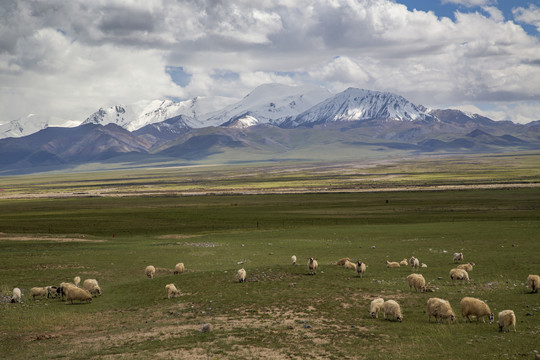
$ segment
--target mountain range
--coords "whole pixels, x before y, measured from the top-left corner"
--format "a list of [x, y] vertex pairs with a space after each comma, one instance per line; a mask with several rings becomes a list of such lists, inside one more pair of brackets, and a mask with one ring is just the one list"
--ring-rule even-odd
[[170, 100], [143, 102], [128, 106], [120, 105], [100, 109], [91, 115], [78, 126], [70, 128], [53, 127], [38, 118], [2, 125], [3, 136], [11, 136], [0, 140], [0, 174], [67, 169], [84, 164], [117, 164], [121, 166], [141, 166], [145, 164], [167, 164], [201, 161], [211, 162], [264, 161], [286, 159], [319, 160], [335, 160], [402, 155], [495, 152], [502, 152], [540, 149], [540, 120], [523, 125], [505, 121], [494, 121], [486, 117], [451, 109], [430, 109], [414, 104], [397, 94], [354, 88], [333, 95], [325, 89], [315, 86], [294, 87], [278, 84], [267, 84], [258, 87], [238, 102], [229, 105], [224, 99], [196, 98], [181, 102], [174, 102]]

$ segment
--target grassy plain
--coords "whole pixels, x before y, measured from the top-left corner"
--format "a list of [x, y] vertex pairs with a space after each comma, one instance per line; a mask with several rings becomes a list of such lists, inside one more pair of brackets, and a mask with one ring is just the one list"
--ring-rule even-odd
[[[4, 199], [0, 199], [0, 292], [7, 297], [14, 286], [23, 289], [23, 304], [0, 303], [0, 358], [64, 358], [83, 359], [132, 358], [257, 359], [261, 358], [392, 359], [534, 358], [534, 351], [540, 351], [540, 294], [530, 294], [524, 283], [529, 273], [540, 273], [540, 197], [539, 187], [514, 187], [538, 182], [538, 164], [529, 154], [494, 159], [486, 158], [391, 162], [368, 166], [289, 166], [234, 168], [217, 167], [135, 172], [29, 176], [4, 179]], [[75, 276], [98, 279], [104, 292], [90, 304], [66, 305], [58, 299], [30, 300], [29, 288], [69, 281]], [[496, 325], [462, 321], [458, 301], [466, 295], [485, 299], [494, 313], [513, 308], [517, 317], [517, 333], [499, 333]], [[411, 268], [387, 269], [385, 260], [398, 261], [413, 255], [429, 266], [419, 270], [435, 289], [435, 293], [410, 292], [405, 279]], [[378, 296], [399, 301], [405, 320], [401, 323], [369, 318], [369, 301]], [[427, 298], [434, 296], [448, 299], [459, 318], [456, 324], [429, 323], [425, 311]], [[453, 285], [448, 277], [454, 251], [464, 251], [465, 260], [476, 262], [469, 284]], [[353, 272], [331, 264], [343, 256], [365, 261], [369, 267], [363, 280]], [[307, 275], [306, 261], [311, 255], [318, 258], [320, 266], [316, 276]], [[164, 286], [173, 281], [184, 296], [167, 300]], [[234, 274], [242, 266], [248, 271], [247, 283], [235, 283]], [[150, 263], [157, 267], [157, 276], [151, 280], [144, 276], [144, 267]], [[180, 275], [172, 275], [175, 263], [184, 262], [188, 271]], [[212, 323], [213, 331], [206, 333], [198, 331], [203, 323]], [[181, 192], [194, 192], [202, 190], [206, 196], [181, 196]], [[438, 187], [464, 184], [472, 187], [453, 190]], [[113, 189], [104, 196], [97, 196], [93, 189]], [[301, 265], [291, 266], [290, 255], [296, 254]], [[476, 186], [495, 184], [510, 184], [492, 189]], [[312, 193], [301, 193], [306, 186]]]

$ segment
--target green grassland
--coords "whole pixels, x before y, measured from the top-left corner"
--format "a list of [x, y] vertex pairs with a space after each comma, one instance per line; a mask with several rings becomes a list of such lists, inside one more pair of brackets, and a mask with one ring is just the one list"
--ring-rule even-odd
[[360, 158], [353, 162], [322, 162], [282, 161], [255, 163], [206, 164], [157, 168], [143, 168], [109, 171], [88, 171], [86, 167], [66, 173], [56, 172], [22, 176], [0, 176], [0, 198], [27, 196], [59, 197], [108, 196], [175, 195], [209, 193], [256, 193], [354, 191], [371, 191], [379, 189], [405, 188], [414, 189], [439, 186], [460, 186], [502, 184], [526, 184], [537, 183], [540, 178], [540, 152], [523, 152], [505, 154], [458, 156], [437, 156], [418, 158], [398, 158], [390, 157], [382, 159]]
[[[14, 286], [23, 289], [22, 304], [0, 303], [0, 358], [18, 359], [37, 358], [102, 359], [124, 358], [257, 359], [263, 358], [392, 359], [534, 358], [534, 350], [540, 352], [540, 294], [531, 294], [525, 283], [528, 273], [540, 274], [540, 192], [537, 187], [424, 191], [395, 191], [395, 186], [427, 186], [461, 184], [531, 184], [538, 180], [537, 157], [523, 154], [497, 158], [451, 159], [419, 163], [413, 160], [359, 167], [315, 167], [266, 167], [255, 165], [244, 170], [221, 167], [133, 172], [8, 177], [2, 186], [11, 194], [81, 192], [123, 183], [134, 186], [121, 197], [82, 196], [0, 199], [0, 294], [6, 298]], [[104, 293], [90, 304], [67, 305], [58, 299], [28, 299], [29, 288], [71, 281], [76, 276], [98, 279]], [[499, 333], [497, 325], [463, 321], [458, 301], [466, 295], [486, 300], [494, 313], [511, 308], [517, 316], [517, 332]], [[434, 294], [411, 291], [405, 280], [411, 268], [386, 269], [385, 260], [398, 261], [413, 255], [429, 266], [419, 270], [435, 290]], [[377, 295], [400, 302], [405, 320], [401, 323], [369, 318], [368, 305]], [[378, 192], [339, 192], [340, 185], [328, 193], [273, 193], [268, 177], [288, 190], [312, 185], [320, 190], [329, 184], [347, 184], [363, 175], [371, 179], [354, 183], [357, 188], [378, 188]], [[427, 322], [426, 300], [434, 296], [449, 300], [458, 318], [455, 324]], [[476, 262], [470, 283], [453, 285], [448, 276], [454, 251], [463, 251], [466, 261]], [[332, 263], [344, 256], [365, 261], [368, 266], [365, 278]], [[204, 196], [183, 196], [175, 192], [190, 181], [212, 193]], [[310, 277], [306, 264], [309, 256], [319, 258], [319, 272]], [[167, 299], [164, 287], [174, 282], [184, 296]], [[137, 191], [152, 185], [163, 194], [137, 196]], [[235, 273], [241, 266], [247, 270], [247, 283], [235, 282]], [[229, 193], [229, 189], [257, 189], [269, 190], [248, 195]], [[158, 268], [155, 279], [144, 277], [144, 267], [151, 264]], [[173, 276], [175, 263], [185, 262], [186, 273]], [[199, 332], [203, 323], [212, 323], [213, 332]], [[290, 258], [295, 253], [300, 265], [291, 265]], [[302, 186], [291, 184], [290, 180], [306, 182]]]

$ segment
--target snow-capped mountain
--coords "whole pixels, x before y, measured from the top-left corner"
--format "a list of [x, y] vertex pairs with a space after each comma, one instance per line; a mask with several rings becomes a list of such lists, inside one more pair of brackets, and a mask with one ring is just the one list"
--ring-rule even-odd
[[220, 111], [211, 115], [205, 122], [207, 126], [214, 126], [221, 125], [225, 126], [244, 127], [268, 123], [278, 123], [284, 119], [296, 116], [331, 96], [329, 91], [321, 87], [312, 85], [300, 86], [291, 86], [273, 83], [275, 84], [265, 84], [256, 88], [240, 101], [227, 107]]
[[6, 124], [0, 125], [0, 138], [19, 137], [29, 135], [46, 128], [49, 127], [50, 122], [50, 118], [31, 114], [28, 116], [11, 121]]
[[213, 112], [222, 107], [226, 104], [230, 103], [230, 99], [219, 97], [213, 98], [197, 97], [192, 99], [180, 102], [174, 102], [170, 100], [156, 100], [148, 102], [144, 101], [129, 105], [119, 105], [100, 109], [85, 120], [83, 124], [91, 123], [105, 125], [111, 123], [118, 125], [130, 131], [137, 130], [149, 124], [159, 123], [171, 118], [183, 115], [189, 118], [187, 125], [193, 128], [204, 127], [201, 121], [207, 118], [205, 114]]
[[377, 119], [382, 119], [408, 121], [422, 120], [431, 116], [425, 113], [422, 108], [418, 107], [401, 96], [392, 93], [375, 91], [354, 88], [350, 88], [316, 105], [295, 117], [288, 118], [279, 125], [285, 127], [310, 126], [340, 121], [353, 121]]

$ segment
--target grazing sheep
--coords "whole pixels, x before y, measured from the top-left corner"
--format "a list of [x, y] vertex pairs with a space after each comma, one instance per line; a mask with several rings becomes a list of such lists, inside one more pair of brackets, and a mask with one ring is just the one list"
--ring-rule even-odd
[[167, 284], [165, 287], [167, 294], [168, 299], [170, 299], [172, 297], [177, 297], [182, 295], [180, 289], [179, 291], [173, 283], [170, 284]]
[[308, 268], [309, 274], [313, 274], [312, 275], [316, 274], [318, 266], [318, 264], [317, 260], [311, 257], [308, 261]]
[[507, 331], [509, 332], [511, 325], [513, 328], [514, 332], [516, 332], [516, 318], [514, 312], [511, 310], [504, 310], [498, 313], [498, 320], [499, 330], [500, 332]]
[[84, 289], [73, 286], [67, 288], [66, 297], [66, 304], [67, 304], [71, 301], [72, 305], [74, 300], [78, 300], [81, 302], [85, 301], [89, 303], [90, 302], [92, 302], [92, 296], [89, 291]]
[[145, 273], [148, 278], [152, 279], [154, 276], [156, 271], [154, 266], [150, 265], [148, 265], [145, 269]]
[[407, 259], [405, 257], [403, 260], [399, 262], [399, 265], [402, 266], [408, 266], [409, 263]]
[[428, 267], [427, 264], [423, 263], [422, 262], [420, 267], [423, 268], [427, 268]]
[[344, 265], [345, 268], [353, 270], [356, 270], [356, 264], [348, 260], [347, 260]]
[[529, 275], [527, 279], [528, 281], [528, 285], [531, 289], [532, 294], [533, 293], [537, 293], [540, 286], [540, 276], [538, 275], [531, 275], [533, 274]]
[[469, 277], [467, 271], [466, 271], [462, 269], [453, 268], [455, 269], [451, 269], [449, 274], [452, 281], [454, 283], [455, 280], [459, 280], [469, 282]]
[[179, 274], [180, 274], [184, 273], [185, 267], [184, 268], [184, 263], [180, 262], [181, 263], [177, 263], [173, 272], [174, 275]]
[[79, 286], [81, 279], [79, 276], [75, 276], [73, 280], [73, 282], [75, 285], [75, 286], [79, 287]]
[[418, 291], [419, 289], [423, 292], [425, 292], [426, 288], [426, 283], [424, 277], [420, 274], [411, 274], [407, 276], [408, 286], [409, 284], [410, 289], [415, 288], [415, 291]]
[[346, 257], [346, 258], [339, 259], [336, 264], [336, 265], [340, 266], [344, 266], [347, 261], [350, 261], [350, 258]]
[[30, 298], [31, 296], [34, 300], [36, 296], [43, 297], [47, 297], [47, 292], [48, 294], [47, 288], [49, 287], [34, 287], [30, 289]]
[[428, 298], [427, 303], [428, 323], [433, 315], [437, 323], [440, 319], [449, 319], [453, 323], [455, 319], [455, 315], [451, 307], [450, 303], [446, 300], [438, 298]]
[[485, 319], [482, 317], [487, 316], [490, 324], [493, 322], [494, 316], [489, 307], [486, 303], [478, 299], [470, 297], [465, 297], [460, 301], [462, 316], [467, 318], [470, 322], [471, 321], [470, 317], [471, 315], [476, 317], [478, 323], [479, 318], [482, 318], [485, 324]]
[[72, 287], [77, 287], [72, 283], [62, 282], [57, 289], [57, 294], [61, 295], [60, 296], [60, 300], [62, 301], [64, 297], [67, 293], [67, 290]]
[[376, 298], [371, 302], [369, 311], [372, 318], [378, 318], [378, 313], [383, 310], [384, 299], [382, 298]]
[[453, 260], [454, 262], [463, 261], [463, 253], [461, 252], [459, 253], [454, 253], [453, 256]]
[[360, 275], [361, 278], [363, 278], [363, 276], [366, 271], [366, 264], [364, 262], [360, 261], [358, 261], [356, 265], [356, 271], [358, 275]]
[[57, 294], [58, 295], [57, 291], [57, 287], [55, 286], [48, 286], [47, 289], [47, 298], [56, 298]]
[[391, 316], [398, 321], [401, 322], [403, 318], [400, 306], [396, 301], [392, 300], [388, 300], [383, 303], [383, 308], [385, 319], [389, 320], [389, 316]]
[[400, 263], [396, 262], [390, 262], [387, 260], [386, 262], [387, 268], [395, 268], [400, 267]]
[[291, 258], [292, 265], [296, 265], [296, 263], [297, 259], [295, 255], [292, 255]]
[[11, 303], [19, 303], [21, 302], [22, 294], [20, 289], [18, 288], [14, 288], [13, 291], [11, 301]]
[[461, 264], [456, 267], [457, 269], [461, 269], [466, 271], [469, 272], [473, 270], [473, 266], [475, 266], [475, 263], [473, 262], [468, 262], [470, 263]]
[[96, 279], [86, 279], [83, 283], [83, 288], [87, 290], [94, 296], [94, 294], [99, 295], [100, 295], [101, 297], [102, 293], [101, 289]]
[[409, 261], [409, 263], [413, 271], [417, 271], [420, 265], [419, 260], [413, 256], [412, 256]]
[[246, 281], [246, 270], [243, 268], [242, 268], [237, 271], [236, 277], [239, 282], [242, 283]]

